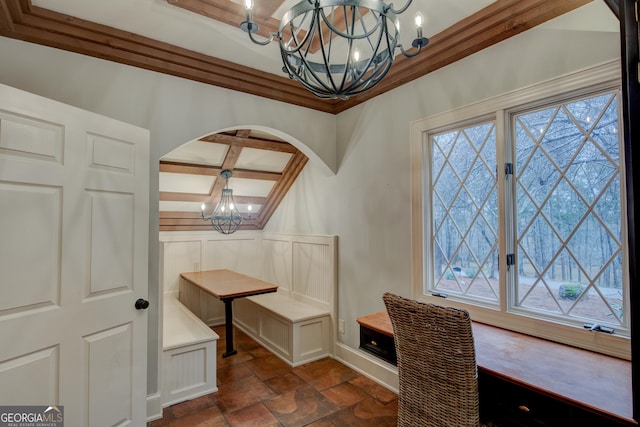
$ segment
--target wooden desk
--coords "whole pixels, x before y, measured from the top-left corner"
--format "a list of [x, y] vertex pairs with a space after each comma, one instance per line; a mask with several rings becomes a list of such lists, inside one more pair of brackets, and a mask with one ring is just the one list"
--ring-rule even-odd
[[196, 272], [182, 273], [180, 275], [187, 283], [198, 287], [209, 294], [219, 299], [225, 304], [225, 310], [226, 351], [222, 354], [224, 358], [236, 354], [233, 343], [233, 324], [232, 301], [237, 298], [273, 292], [277, 291], [278, 286], [264, 281], [229, 270], [224, 269], [222, 270], [213, 270]]
[[[597, 425], [612, 425], [604, 422], [610, 422], [615, 425], [633, 426], [638, 424], [633, 420], [632, 404], [631, 363], [627, 361], [478, 323], [473, 323], [473, 330], [478, 370], [487, 380], [484, 384], [496, 384], [496, 379], [514, 387], [504, 387], [508, 394], [515, 389], [533, 393], [553, 402], [559, 402], [556, 409], [542, 408], [542, 411], [564, 410], [564, 408], [575, 408], [587, 415], [580, 415], [575, 411], [569, 415], [575, 418], [579, 416], [586, 417], [592, 414], [598, 415]], [[393, 337], [393, 330], [387, 312], [385, 311], [357, 318], [359, 325], [381, 335]], [[567, 425], [584, 425], [576, 422]], [[493, 397], [494, 387], [490, 391]]]

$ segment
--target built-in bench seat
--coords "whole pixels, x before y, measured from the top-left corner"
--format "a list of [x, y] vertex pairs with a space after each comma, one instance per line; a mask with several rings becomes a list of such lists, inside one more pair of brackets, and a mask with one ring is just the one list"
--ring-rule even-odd
[[235, 301], [234, 322], [237, 326], [250, 336], [293, 366], [297, 366], [332, 354], [331, 344], [332, 336], [332, 322], [331, 311], [325, 307], [304, 301], [300, 298], [290, 295], [288, 291], [278, 291], [278, 292], [239, 299]]
[[216, 333], [185, 307], [177, 298], [177, 293], [165, 293], [163, 308], [163, 353], [162, 366], [163, 374], [162, 397], [163, 407], [177, 403], [217, 391], [216, 382], [216, 343], [219, 337]]
[[266, 294], [249, 297], [247, 298], [263, 308], [278, 314], [288, 319], [292, 322], [302, 322], [308, 320], [330, 315], [330, 312], [324, 308], [319, 308], [312, 305], [296, 299], [283, 292], [275, 292], [277, 293]]
[[[161, 233], [162, 282], [165, 294], [180, 292], [180, 273], [192, 271], [227, 269], [278, 285], [277, 293], [233, 299], [234, 326], [242, 330], [275, 354], [294, 366], [327, 356], [333, 356], [336, 336], [335, 325], [337, 314], [337, 236], [326, 236], [273, 233], [237, 233], [227, 236], [220, 236], [214, 233]], [[198, 288], [197, 292], [181, 293], [180, 298], [199, 319], [209, 326], [225, 324], [224, 304], [220, 300]]]

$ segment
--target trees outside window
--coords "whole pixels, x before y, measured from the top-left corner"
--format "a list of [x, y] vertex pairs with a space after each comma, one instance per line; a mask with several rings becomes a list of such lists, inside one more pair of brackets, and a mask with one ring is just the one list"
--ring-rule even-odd
[[621, 164], [620, 160], [621, 144], [618, 122], [618, 92], [608, 92], [603, 94], [558, 104], [541, 109], [513, 115], [512, 121], [515, 149], [515, 206], [517, 217], [517, 285], [515, 289], [513, 305], [525, 311], [535, 313], [540, 312], [555, 317], [608, 325], [618, 329], [627, 327], [624, 316], [624, 271], [622, 251], [623, 232], [622, 223]]
[[[426, 181], [423, 196], [429, 214], [424, 216], [424, 264], [433, 280], [425, 280], [423, 291], [471, 304], [478, 304], [498, 310], [581, 327], [586, 323], [606, 326], [623, 335], [628, 335], [626, 260], [624, 250], [625, 240], [622, 215], [625, 210], [622, 183], [621, 140], [619, 130], [619, 91], [614, 89], [578, 96], [555, 97], [551, 101], [511, 110], [498, 110], [491, 119], [466, 120], [460, 125], [449, 125], [444, 130], [426, 131], [424, 171]], [[498, 274], [503, 267], [509, 274]]]

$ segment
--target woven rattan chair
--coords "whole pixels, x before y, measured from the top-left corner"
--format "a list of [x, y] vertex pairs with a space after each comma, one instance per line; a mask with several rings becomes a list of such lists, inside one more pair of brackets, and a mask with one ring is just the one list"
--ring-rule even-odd
[[463, 310], [422, 303], [385, 292], [383, 298], [392, 324], [397, 354], [399, 377], [399, 395], [398, 426], [453, 427], [480, 427], [477, 370], [473, 337], [469, 314]]

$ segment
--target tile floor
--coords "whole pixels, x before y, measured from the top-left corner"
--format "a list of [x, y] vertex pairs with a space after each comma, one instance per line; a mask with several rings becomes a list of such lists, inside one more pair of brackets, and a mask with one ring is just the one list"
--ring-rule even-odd
[[226, 359], [221, 357], [225, 344], [223, 327], [215, 327], [215, 331], [221, 336], [218, 341], [217, 376], [218, 392], [165, 408], [162, 419], [149, 423], [149, 427], [242, 426], [266, 427], [271, 426], [296, 427], [300, 426], [325, 427], [331, 426], [372, 427], [397, 426], [397, 395], [339, 362], [328, 358], [293, 368], [275, 356], [236, 328], [234, 344], [239, 353]]

